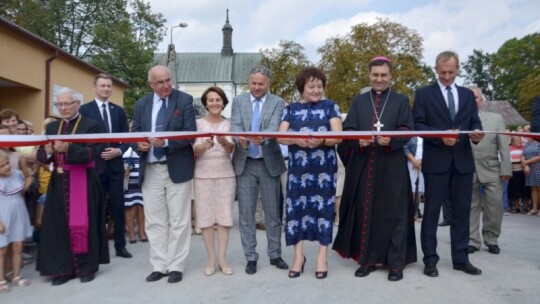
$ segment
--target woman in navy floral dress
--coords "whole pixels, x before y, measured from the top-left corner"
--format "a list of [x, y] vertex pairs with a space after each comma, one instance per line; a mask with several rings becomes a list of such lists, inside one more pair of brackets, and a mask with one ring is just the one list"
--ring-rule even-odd
[[[289, 160], [286, 201], [285, 205], [286, 215], [286, 221], [285, 232], [287, 245], [294, 245], [295, 251], [293, 263], [289, 275], [290, 279], [298, 277], [303, 270], [306, 259], [303, 253], [303, 240], [319, 241], [320, 247], [316, 262], [315, 276], [319, 279], [324, 279], [327, 275], [327, 249], [332, 240], [337, 170], [337, 155], [334, 147], [341, 139], [319, 139], [313, 138], [303, 139], [282, 138], [278, 140], [281, 144], [289, 145]], [[326, 78], [323, 72], [313, 67], [309, 67], [302, 70], [297, 77], [296, 85], [302, 97], [301, 101], [292, 103], [285, 108], [279, 132], [314, 132], [337, 131], [342, 131], [341, 119], [338, 106], [332, 101], [322, 99], [326, 82]]]

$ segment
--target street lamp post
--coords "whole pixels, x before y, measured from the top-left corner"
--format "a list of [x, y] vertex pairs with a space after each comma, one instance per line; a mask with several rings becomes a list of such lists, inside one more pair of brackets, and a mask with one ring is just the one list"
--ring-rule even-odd
[[173, 29], [176, 28], [184, 28], [188, 27], [188, 23], [183, 22], [176, 25], [172, 26], [170, 30], [171, 32], [170, 39], [170, 43], [168, 47], [167, 61], [167, 65], [172, 75], [171, 74], [171, 79], [173, 82], [174, 89], [175, 87], [176, 89], [178, 85], [176, 77], [177, 76], [176, 69], [176, 54], [175, 47], [173, 43]]
[[173, 38], [172, 33], [173, 35], [173, 29], [176, 28], [184, 28], [188, 27], [188, 24], [184, 22], [183, 22], [176, 25], [175, 25], [171, 27], [170, 43], [172, 46], [173, 42], [172, 40]]

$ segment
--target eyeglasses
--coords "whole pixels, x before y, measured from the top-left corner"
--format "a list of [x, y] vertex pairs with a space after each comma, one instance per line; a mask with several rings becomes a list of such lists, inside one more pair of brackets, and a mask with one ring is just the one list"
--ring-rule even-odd
[[77, 103], [81, 102], [79, 100], [75, 100], [71, 102], [64, 102], [62, 103], [54, 102], [54, 106], [57, 107], [57, 108], [70, 106], [76, 103]]
[[264, 67], [256, 67], [251, 70], [250, 75], [256, 74], [259, 73], [269, 78], [271, 78], [271, 72], [268, 68]]
[[164, 86], [165, 84], [170, 85], [168, 84], [172, 84], [172, 80], [169, 78], [165, 80], [155, 81], [149, 82], [153, 85], [160, 86]]

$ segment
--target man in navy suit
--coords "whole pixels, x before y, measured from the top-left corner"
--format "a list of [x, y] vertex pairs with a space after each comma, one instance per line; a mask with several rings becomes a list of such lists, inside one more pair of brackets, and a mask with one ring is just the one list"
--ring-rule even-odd
[[453, 268], [466, 273], [476, 275], [481, 274], [481, 270], [472, 265], [468, 260], [469, 219], [471, 204], [473, 173], [475, 168], [470, 139], [476, 145], [483, 137], [482, 127], [473, 92], [466, 88], [456, 86], [455, 82], [459, 68], [459, 57], [455, 52], [446, 51], [439, 54], [436, 59], [436, 72], [438, 76], [438, 82], [416, 90], [415, 103], [413, 109], [416, 130], [423, 131], [438, 131], [449, 130], [474, 131], [468, 134], [461, 134], [456, 138], [424, 138], [424, 150], [422, 168], [425, 180], [425, 207], [421, 230], [421, 244], [424, 255], [423, 260], [425, 265], [424, 274], [431, 277], [438, 277], [438, 271], [436, 267], [439, 257], [436, 251], [437, 243], [437, 226], [442, 202], [448, 199], [452, 214], [450, 221], [451, 249]]
[[[142, 186], [147, 235], [150, 243], [150, 262], [153, 268], [152, 273], [145, 279], [149, 282], [158, 281], [168, 273], [168, 282], [173, 283], [182, 281], [182, 274], [189, 251], [191, 236], [191, 181], [193, 177], [195, 161], [192, 147], [193, 139], [173, 140], [151, 137], [145, 142], [139, 142], [136, 146], [140, 153], [139, 180]], [[139, 132], [196, 131], [195, 113], [192, 96], [180, 91], [173, 89], [169, 70], [166, 66], [158, 65], [150, 69], [148, 75], [148, 82], [153, 91], [136, 102], [133, 120], [132, 132]]]
[[[105, 145], [100, 145], [99, 157], [96, 165], [110, 208], [114, 223], [114, 240], [116, 256], [127, 258], [133, 257], [126, 249], [125, 232], [125, 213], [123, 179], [124, 181], [124, 167], [122, 155], [130, 147], [126, 144], [116, 143], [109, 143]], [[93, 120], [99, 123], [104, 133], [125, 133], [129, 132], [129, 128], [125, 112], [123, 108], [109, 101], [109, 99], [112, 94], [112, 79], [109, 75], [103, 74], [99, 74], [94, 77], [93, 84], [93, 90], [97, 97], [92, 101], [81, 106], [79, 112], [82, 116]]]

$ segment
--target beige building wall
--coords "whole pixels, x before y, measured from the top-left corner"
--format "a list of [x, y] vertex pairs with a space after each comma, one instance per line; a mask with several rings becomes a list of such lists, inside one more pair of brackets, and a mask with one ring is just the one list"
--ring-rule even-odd
[[[20, 118], [31, 121], [34, 125], [37, 133], [41, 132], [41, 123], [46, 116], [55, 112], [53, 105], [55, 88], [67, 86], [82, 93], [86, 103], [94, 98], [92, 81], [94, 76], [101, 71], [90, 65], [69, 55], [39, 38], [15, 26], [6, 25], [5, 21], [1, 21], [0, 29], [0, 109], [11, 108], [19, 113]], [[123, 91], [127, 86], [123, 83], [113, 80], [113, 95], [110, 100], [123, 106]], [[49, 106], [46, 107], [47, 61], [50, 60], [49, 81]]]

